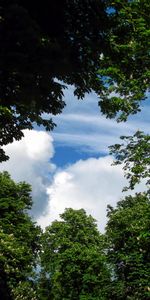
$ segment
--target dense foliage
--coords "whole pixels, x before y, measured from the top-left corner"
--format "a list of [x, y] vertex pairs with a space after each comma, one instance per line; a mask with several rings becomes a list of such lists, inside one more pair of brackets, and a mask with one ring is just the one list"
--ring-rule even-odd
[[[20, 139], [22, 135], [21, 129], [32, 128], [33, 122], [44, 126], [47, 130], [51, 130], [54, 125], [53, 120], [44, 118], [43, 113], [50, 113], [54, 115], [61, 112], [65, 104], [63, 100], [63, 94], [64, 84], [72, 84], [75, 86], [75, 93], [79, 98], [83, 97], [85, 93], [93, 90], [99, 90], [99, 83], [96, 79], [96, 72], [99, 66], [99, 56], [104, 45], [104, 35], [107, 17], [103, 1], [72, 1], [62, 0], [48, 1], [43, 5], [34, 1], [7, 0], [2, 2], [0, 10], [0, 41], [2, 46], [0, 50], [0, 102], [1, 106], [0, 123], [2, 129], [0, 139], [2, 144], [12, 142], [13, 138]], [[60, 81], [64, 81], [63, 85]]]
[[150, 11], [150, 5], [148, 0], [131, 0], [133, 1], [119, 0], [115, 1], [109, 0], [105, 2], [110, 6], [109, 12], [110, 16], [110, 26], [107, 37], [108, 45], [106, 48], [106, 54], [104, 51], [101, 61], [99, 73], [102, 78], [104, 84], [100, 94], [101, 98], [99, 103], [104, 114], [109, 117], [113, 117], [118, 116], [118, 121], [126, 120], [128, 115], [135, 113], [140, 110], [139, 104], [142, 99], [143, 101], [146, 97], [145, 91], [149, 90], [150, 84], [150, 73], [149, 69], [150, 63], [150, 17], [149, 19]]
[[[105, 234], [100, 234], [95, 221], [92, 217], [87, 215], [83, 209], [78, 210], [66, 209], [64, 213], [60, 215], [61, 219], [52, 223], [40, 237], [40, 230], [34, 223], [26, 212], [31, 208], [30, 186], [25, 183], [16, 183], [12, 180], [7, 172], [0, 173], [0, 212], [1, 216], [0, 225], [0, 295], [2, 299], [11, 300], [44, 300], [55, 299], [106, 300], [124, 300], [128, 299], [137, 300], [147, 300], [150, 296], [150, 257], [149, 253], [150, 243], [150, 202], [149, 195], [145, 193], [127, 197], [118, 203], [116, 208], [108, 207], [108, 220]], [[37, 268], [36, 275], [34, 270], [35, 266]]]

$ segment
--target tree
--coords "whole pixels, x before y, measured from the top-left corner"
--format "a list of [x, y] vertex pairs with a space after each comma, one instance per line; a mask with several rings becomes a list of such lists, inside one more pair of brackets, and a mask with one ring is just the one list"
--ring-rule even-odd
[[0, 173], [0, 213], [1, 217], [0, 222], [0, 261], [0, 291], [1, 299], [27, 299], [31, 299], [34, 294], [32, 277], [32, 273], [36, 263], [36, 259], [39, 248], [39, 238], [40, 230], [34, 223], [29, 216], [27, 212], [31, 207], [32, 202], [30, 194], [31, 193], [31, 189], [29, 185], [25, 183], [16, 183], [12, 180], [7, 172]]
[[55, 221], [48, 227], [43, 235], [43, 239], [42, 246], [43, 248], [41, 260], [43, 269], [46, 273], [51, 283], [51, 297], [46, 299], [87, 299], [92, 300], [101, 299], [107, 299], [107, 291], [106, 286], [110, 281], [108, 268], [106, 264], [106, 259], [103, 248], [104, 246], [104, 241], [97, 228], [95, 221], [91, 216], [87, 216], [83, 209], [77, 210], [70, 209], [65, 209], [65, 211], [61, 216], [62, 221]]
[[115, 154], [116, 162], [115, 160], [114, 165], [120, 164], [124, 163], [123, 169], [124, 169], [126, 178], [129, 179], [129, 187], [125, 187], [124, 190], [130, 189], [134, 189], [135, 185], [139, 183], [142, 179], [147, 178], [147, 187], [149, 186], [150, 180], [150, 137], [148, 134], [146, 135], [142, 132], [141, 131], [137, 131], [133, 136], [122, 136], [121, 139], [125, 142], [121, 144], [116, 144], [112, 146], [108, 147], [110, 148], [110, 154]]
[[134, 300], [147, 300], [150, 296], [150, 288], [149, 284], [150, 280], [150, 256], [149, 252], [150, 244], [150, 198], [145, 194], [137, 194], [133, 197], [129, 196], [118, 203], [116, 208], [108, 207], [108, 221], [106, 229], [106, 233], [109, 243], [108, 257], [110, 262], [114, 267], [114, 271], [112, 289], [112, 299], [119, 300], [131, 299]]
[[13, 138], [19, 139], [23, 136], [21, 130], [27, 128], [32, 128], [34, 121], [39, 125], [43, 125], [47, 130], [51, 130], [54, 126], [53, 120], [44, 118], [43, 113], [50, 113], [54, 115], [61, 112], [65, 104], [63, 100], [63, 94], [64, 84], [59, 82], [62, 81], [67, 84], [75, 84], [75, 94], [81, 99], [86, 92], [97, 89], [99, 85], [94, 74], [96, 69], [98, 69], [99, 51], [103, 44], [104, 36], [103, 38], [104, 20], [107, 18], [103, 1], [94, 0], [93, 3], [90, 1], [71, 1], [64, 0], [48, 1], [42, 6], [35, 1], [28, 1], [10, 0], [2, 2], [1, 8], [0, 31], [0, 41], [2, 46], [0, 52], [0, 67], [1, 71], [0, 76], [1, 126], [1, 140], [3, 144], [13, 141]]
[[[1, 299], [10, 300], [21, 300], [19, 299], [28, 300], [36, 300], [36, 290], [34, 289], [34, 285], [31, 279], [29, 280], [28, 276], [31, 275], [31, 266], [29, 272], [29, 265], [27, 266], [27, 262], [29, 264], [29, 258], [27, 259], [29, 253], [29, 249], [20, 243], [14, 236], [14, 234], [9, 234], [5, 233], [1, 227], [0, 229], [0, 285], [0, 293]], [[26, 270], [24, 269], [26, 264]], [[25, 271], [25, 274], [21, 273]], [[30, 256], [31, 259], [31, 253]], [[28, 267], [28, 271], [27, 268]]]
[[[47, 130], [51, 130], [55, 125], [51, 118], [45, 116], [45, 114], [55, 115], [61, 112], [65, 104], [63, 97], [63, 90], [68, 83], [75, 86], [74, 94], [79, 98], [83, 98], [86, 93], [94, 90], [100, 97], [99, 104], [103, 113], [109, 118], [117, 116], [121, 120], [125, 120], [129, 114], [139, 111], [139, 101], [145, 98], [145, 93], [149, 86], [149, 46], [148, 42], [149, 32], [149, 18], [150, 6], [147, 1], [139, 0], [128, 1], [78, 0], [69, 1], [65, 0], [46, 1], [44, 5], [39, 4], [35, 1], [4, 0], [1, 5], [0, 12], [0, 40], [1, 44], [0, 55], [0, 146], [5, 145], [23, 136], [22, 130], [27, 128], [32, 129], [34, 123], [44, 126]], [[1, 161], [8, 158], [2, 151]]]

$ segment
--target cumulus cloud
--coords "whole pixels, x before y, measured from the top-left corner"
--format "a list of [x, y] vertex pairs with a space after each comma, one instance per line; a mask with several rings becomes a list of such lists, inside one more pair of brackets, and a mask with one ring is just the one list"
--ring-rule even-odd
[[55, 171], [55, 167], [50, 161], [54, 154], [53, 139], [49, 134], [43, 131], [29, 130], [24, 130], [24, 138], [19, 141], [14, 141], [13, 143], [3, 147], [6, 152], [6, 154], [10, 156], [9, 160], [0, 164], [0, 171], [7, 170], [15, 181], [26, 181], [32, 185], [33, 195], [33, 211], [34, 216], [38, 216], [44, 209], [47, 205], [47, 191], [46, 193], [47, 186], [50, 182], [50, 175]]
[[[97, 220], [98, 220], [98, 226], [101, 231], [103, 231], [107, 220], [106, 215], [106, 211], [108, 203], [115, 207], [117, 201], [122, 197], [126, 196], [122, 193], [122, 189], [127, 182], [124, 178], [122, 168], [121, 166], [111, 166], [112, 162], [112, 158], [109, 156], [97, 158], [92, 158], [85, 160], [86, 161], [81, 160], [63, 170], [57, 171], [54, 177], [53, 183], [49, 186], [48, 190], [49, 198], [49, 202], [46, 214], [42, 216], [38, 219], [38, 223], [44, 228], [50, 224], [53, 220], [59, 218], [59, 214], [63, 212], [65, 208], [70, 207], [77, 209], [83, 208]], [[139, 189], [143, 187], [140, 186]]]
[[[59, 218], [59, 214], [63, 212], [68, 206], [77, 209], [84, 208], [88, 213], [95, 217], [98, 221], [99, 230], [103, 231], [106, 223], [106, 209], [108, 204], [115, 206], [116, 202], [123, 196], [121, 190], [126, 184], [121, 166], [112, 167], [112, 157], [108, 156], [97, 158], [91, 158], [84, 160], [80, 160], [75, 163], [61, 169], [59, 169], [51, 162], [54, 155], [53, 139], [47, 132], [32, 130], [33, 131], [25, 130], [23, 139], [15, 142], [4, 147], [5, 151], [10, 157], [9, 161], [3, 162], [0, 166], [0, 171], [7, 170], [15, 181], [24, 181], [29, 182], [32, 186], [34, 203], [32, 213], [39, 224], [44, 228], [54, 220]], [[142, 189], [140, 185], [139, 190]]]

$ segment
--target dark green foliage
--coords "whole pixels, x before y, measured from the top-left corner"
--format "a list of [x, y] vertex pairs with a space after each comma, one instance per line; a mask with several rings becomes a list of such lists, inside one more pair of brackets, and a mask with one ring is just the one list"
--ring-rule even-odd
[[142, 132], [141, 131], [137, 131], [133, 136], [122, 136], [121, 139], [125, 142], [122, 144], [117, 144], [110, 147], [110, 153], [115, 155], [116, 159], [116, 160], [113, 165], [124, 163], [123, 169], [124, 169], [126, 178], [129, 179], [129, 187], [124, 188], [124, 190], [130, 189], [134, 189], [135, 185], [139, 183], [142, 179], [147, 178], [147, 186], [149, 186], [150, 176], [150, 137], [148, 134], [146, 135]]
[[[145, 98], [145, 92], [149, 86], [149, 36], [150, 32], [149, 25], [150, 4], [146, 1], [140, 0], [127, 1], [81, 0], [63, 0], [47, 1], [42, 5], [36, 1], [2, 0], [0, 8], [0, 132], [0, 146], [4, 145], [22, 137], [22, 129], [33, 128], [34, 123], [44, 126], [47, 130], [51, 130], [55, 125], [50, 117], [62, 112], [65, 103], [63, 99], [63, 92], [65, 85], [70, 84], [75, 86], [74, 94], [79, 98], [83, 98], [85, 94], [93, 90], [101, 97], [99, 103], [102, 113], [111, 118], [116, 116], [121, 120], [125, 120], [129, 114], [136, 113], [139, 109], [139, 101]], [[0, 160], [8, 159], [2, 151]]]
[[100, 234], [97, 229], [95, 221], [91, 216], [87, 216], [83, 209], [79, 210], [67, 209], [61, 216], [62, 221], [54, 221], [51, 226], [48, 227], [43, 235], [43, 251], [41, 259], [42, 259], [42, 267], [49, 277], [51, 281], [51, 297], [47, 299], [87, 299], [91, 300], [102, 299], [107, 299], [107, 291], [105, 287], [109, 284], [110, 280], [108, 267], [106, 265], [106, 257], [104, 253], [104, 238]]
[[[12, 142], [13, 138], [20, 139], [22, 135], [21, 130], [27, 128], [32, 128], [34, 121], [39, 125], [43, 125], [48, 130], [53, 129], [54, 125], [53, 120], [44, 118], [43, 113], [50, 113], [54, 115], [61, 112], [65, 104], [63, 100], [63, 93], [64, 85], [57, 81], [60, 80], [67, 84], [75, 84], [75, 93], [79, 98], [83, 97], [85, 93], [91, 91], [91, 89], [98, 90], [99, 84], [96, 80], [96, 71], [99, 65], [99, 52], [103, 45], [104, 36], [103, 31], [106, 17], [105, 8], [103, 1], [94, 0], [93, 3], [90, 1], [68, 1], [64, 0], [48, 1], [42, 6], [35, 1], [21, 1], [17, 0], [11, 1], [2, 1], [0, 12], [0, 42], [2, 46], [0, 50], [0, 101], [1, 109], [7, 108], [7, 120], [2, 112], [0, 122], [2, 133], [0, 137], [2, 144]], [[4, 139], [3, 131], [5, 131], [5, 137]], [[3, 121], [8, 125], [4, 126]]]
[[108, 257], [110, 262], [114, 267], [114, 271], [112, 289], [112, 299], [119, 300], [131, 299], [134, 300], [147, 300], [150, 296], [150, 255], [149, 251], [150, 247], [150, 202], [149, 197], [145, 194], [137, 194], [135, 197], [129, 196], [117, 203], [117, 208], [108, 207], [108, 218], [109, 218], [106, 229], [106, 235], [110, 244], [109, 245]]
[[17, 184], [12, 180], [7, 172], [4, 172], [0, 174], [0, 247], [0, 291], [1, 299], [20, 299], [22, 298], [21, 290], [25, 290], [24, 294], [29, 294], [28, 297], [22, 299], [31, 299], [29, 295], [34, 295], [34, 291], [32, 294], [32, 280], [28, 278], [32, 276], [32, 272], [36, 262], [36, 258], [39, 247], [39, 238], [40, 230], [35, 225], [26, 212], [31, 208], [32, 202], [30, 194], [31, 193], [31, 189], [29, 185], [25, 183], [19, 183]]

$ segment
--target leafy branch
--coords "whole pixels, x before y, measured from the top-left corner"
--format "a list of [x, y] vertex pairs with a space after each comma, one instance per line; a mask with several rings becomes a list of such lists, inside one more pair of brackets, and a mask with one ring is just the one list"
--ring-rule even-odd
[[147, 179], [146, 184], [148, 186], [150, 182], [150, 136], [145, 134], [141, 131], [137, 131], [133, 136], [123, 136], [119, 137], [125, 142], [121, 144], [116, 144], [109, 147], [110, 149], [110, 153], [111, 155], [115, 155], [116, 160], [114, 161], [113, 165], [124, 164], [123, 169], [125, 172], [125, 176], [129, 181], [129, 186], [124, 188], [123, 191], [127, 191], [129, 189], [133, 190], [136, 184], [140, 183], [141, 179]]

